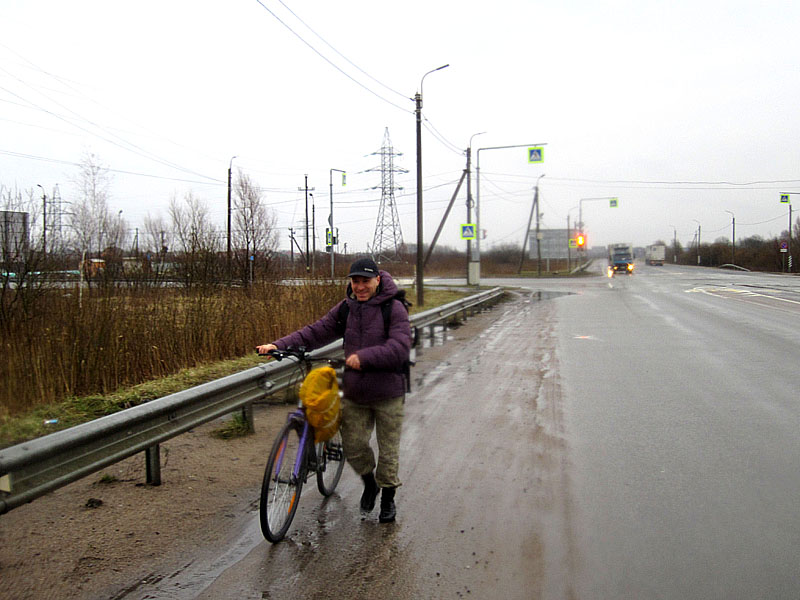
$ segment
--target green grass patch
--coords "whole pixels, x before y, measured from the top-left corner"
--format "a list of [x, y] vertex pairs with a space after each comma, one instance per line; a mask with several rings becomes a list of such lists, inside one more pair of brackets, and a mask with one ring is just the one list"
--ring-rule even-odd
[[0, 447], [5, 447], [61, 430], [172, 394], [258, 365], [264, 361], [254, 354], [244, 357], [181, 370], [177, 374], [122, 389], [110, 394], [79, 397], [70, 397], [59, 403], [36, 408], [24, 415], [4, 418], [0, 424]]
[[252, 434], [245, 419], [241, 412], [237, 412], [229, 419], [224, 422], [223, 425], [213, 430], [210, 434], [214, 437], [225, 440], [243, 437]]

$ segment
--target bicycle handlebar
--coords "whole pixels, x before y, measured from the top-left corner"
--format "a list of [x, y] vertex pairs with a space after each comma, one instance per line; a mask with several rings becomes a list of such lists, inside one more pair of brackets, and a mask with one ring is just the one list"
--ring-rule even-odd
[[293, 358], [303, 362], [326, 362], [333, 366], [341, 366], [345, 364], [345, 360], [325, 357], [310, 357], [306, 348], [301, 346], [296, 348], [291, 347], [284, 350], [271, 350], [264, 354], [259, 354], [259, 356], [269, 356], [277, 361], [281, 361], [285, 358]]

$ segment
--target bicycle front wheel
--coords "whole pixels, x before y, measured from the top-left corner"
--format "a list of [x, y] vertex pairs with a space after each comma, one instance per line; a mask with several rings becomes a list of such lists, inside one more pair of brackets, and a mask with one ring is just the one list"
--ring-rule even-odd
[[334, 491], [339, 481], [344, 467], [345, 461], [344, 453], [342, 447], [341, 433], [338, 431], [330, 440], [316, 444], [317, 462], [317, 482], [319, 491], [325, 496], [330, 496]]
[[[300, 441], [302, 430], [300, 424], [294, 421], [289, 421], [283, 426], [274, 443], [269, 456], [263, 480], [260, 501], [260, 520], [262, 532], [265, 538], [273, 543], [280, 541], [286, 534], [297, 510], [298, 504], [306, 474]], [[295, 466], [300, 465], [295, 476]]]

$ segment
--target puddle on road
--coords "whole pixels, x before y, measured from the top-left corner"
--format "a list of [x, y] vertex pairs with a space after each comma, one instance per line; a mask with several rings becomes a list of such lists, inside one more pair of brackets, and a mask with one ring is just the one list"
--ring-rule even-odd
[[572, 292], [552, 291], [542, 290], [538, 290], [531, 293], [529, 299], [531, 300], [540, 301], [554, 299], [556, 298], [575, 294]]
[[419, 332], [419, 342], [418, 347], [422, 349], [429, 348], [442, 345], [453, 338], [452, 329], [458, 325], [445, 327], [441, 325], [437, 325], [435, 326], [427, 327]]
[[[462, 323], [458, 322], [447, 326], [439, 324], [425, 328], [419, 332], [419, 337], [418, 348], [422, 349], [440, 346], [453, 339], [453, 330], [459, 327]], [[528, 301], [541, 301], [554, 299], [560, 297], [575, 294], [572, 292], [540, 290], [530, 292], [526, 299]], [[481, 310], [475, 314], [480, 314], [485, 311], [492, 310], [491, 308]]]

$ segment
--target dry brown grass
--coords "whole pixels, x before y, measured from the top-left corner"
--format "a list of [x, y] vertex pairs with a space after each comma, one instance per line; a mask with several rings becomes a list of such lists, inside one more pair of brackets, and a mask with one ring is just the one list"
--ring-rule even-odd
[[200, 364], [242, 356], [258, 344], [272, 340], [318, 318], [342, 296], [342, 284], [314, 283], [292, 286], [263, 283], [248, 289], [179, 290], [166, 288], [132, 289], [111, 288], [84, 290], [81, 300], [74, 293], [52, 290], [37, 296], [35, 305], [6, 319], [0, 328], [3, 352], [0, 358], [0, 419], [27, 411], [37, 406], [58, 402], [66, 397], [108, 393], [119, 388], [159, 378]]

